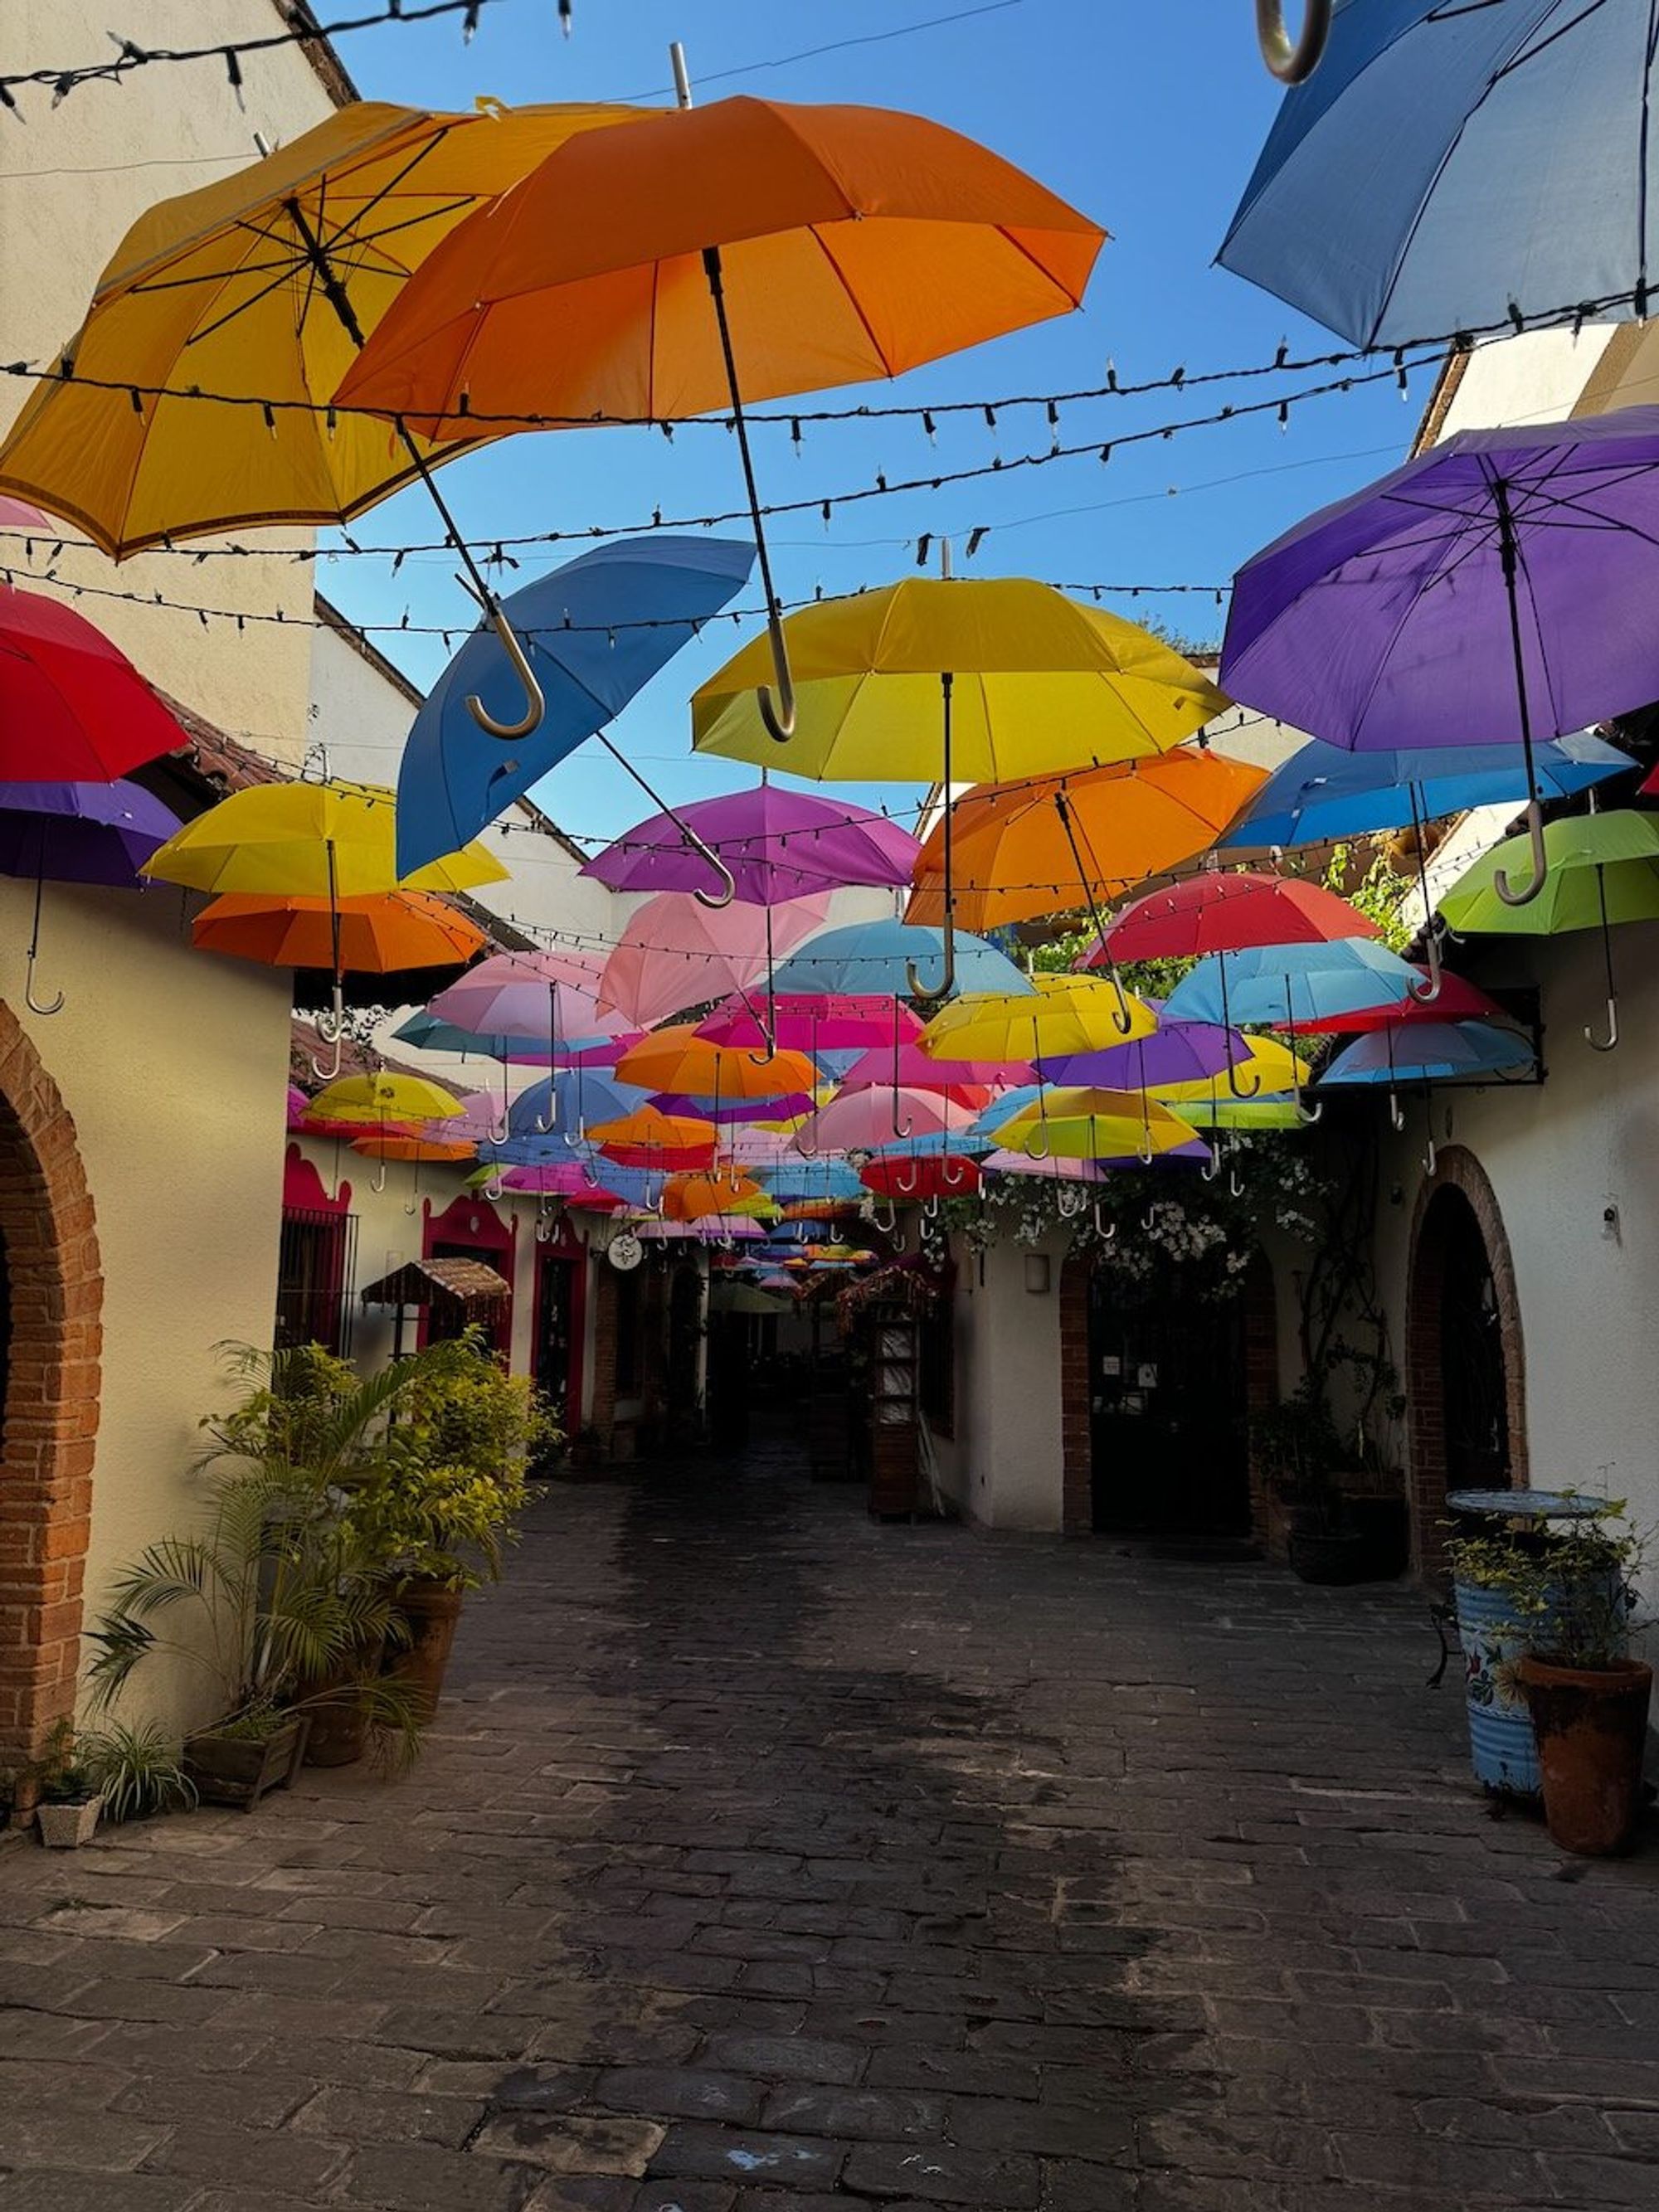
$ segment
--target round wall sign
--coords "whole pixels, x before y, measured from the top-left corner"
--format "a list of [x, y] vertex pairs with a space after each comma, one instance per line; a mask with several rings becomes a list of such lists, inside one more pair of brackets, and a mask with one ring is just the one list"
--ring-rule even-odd
[[631, 1231], [624, 1231], [613, 1238], [608, 1248], [607, 1255], [611, 1266], [620, 1272], [629, 1272], [639, 1267], [644, 1255], [644, 1249], [641, 1239]]

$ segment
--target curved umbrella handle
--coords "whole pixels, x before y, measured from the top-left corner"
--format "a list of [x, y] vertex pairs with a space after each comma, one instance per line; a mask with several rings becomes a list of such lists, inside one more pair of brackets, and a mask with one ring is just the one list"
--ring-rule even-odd
[[1094, 1201], [1092, 1210], [1092, 1223], [1096, 1233], [1102, 1242], [1112, 1242], [1118, 1233], [1116, 1222], [1106, 1223], [1103, 1221], [1100, 1207], [1100, 1200], [1097, 1198]]
[[922, 982], [915, 962], [907, 962], [907, 983], [911, 996], [920, 1003], [936, 1005], [949, 998], [954, 991], [956, 983], [956, 963], [953, 925], [947, 920], [943, 931], [941, 951], [943, 963], [941, 980], [937, 988], [930, 988]]
[[1087, 1202], [1086, 1194], [1079, 1185], [1061, 1183], [1057, 1196], [1057, 1208], [1059, 1216], [1063, 1221], [1073, 1218], [1084, 1211]]
[[553, 1211], [544, 1200], [538, 1206], [535, 1231], [536, 1243], [544, 1244], [552, 1241], [555, 1234], [555, 1219]]
[[1426, 1176], [1431, 1178], [1435, 1176], [1437, 1168], [1437, 1153], [1431, 1129], [1428, 1134], [1426, 1150], [1423, 1160], [1423, 1165]]
[[1549, 864], [1545, 845], [1541, 805], [1538, 799], [1530, 800], [1527, 811], [1533, 871], [1531, 881], [1519, 890], [1513, 886], [1505, 870], [1496, 870], [1492, 884], [1498, 898], [1513, 908], [1532, 902], [1541, 892], [1547, 875]]
[[1140, 1225], [1143, 1234], [1151, 1235], [1157, 1228], [1157, 1209], [1155, 1205], [1150, 1205], [1141, 1219]]
[[735, 895], [735, 879], [732, 870], [704, 840], [681, 823], [682, 830], [719, 879], [722, 889], [717, 893], [711, 893], [700, 889], [694, 890], [693, 896], [700, 905], [711, 909], [721, 909], [730, 905]]
[[775, 705], [769, 687], [762, 684], [757, 693], [757, 709], [769, 736], [777, 743], [788, 743], [797, 727], [797, 702], [787, 641], [775, 601], [768, 603], [768, 628], [777, 690], [777, 700]]
[[387, 1182], [387, 1160], [383, 1150], [378, 1164], [376, 1174], [369, 1188], [377, 1194], [384, 1193]]
[[1109, 952], [1107, 957], [1109, 980], [1116, 994], [1117, 1004], [1111, 1018], [1119, 1033], [1127, 1038], [1133, 1029], [1133, 1019], [1115, 960]]
[[318, 1016], [315, 1026], [325, 1044], [332, 1046], [332, 1060], [326, 1065], [312, 1055], [311, 1063], [313, 1074], [325, 1083], [333, 1082], [342, 1073], [345, 1025], [342, 988], [337, 981], [334, 992], [334, 1004], [330, 1014]]
[[1443, 975], [1439, 941], [1439, 933], [1431, 915], [1425, 942], [1425, 953], [1429, 975], [1427, 984], [1420, 987], [1414, 980], [1407, 987], [1411, 999], [1418, 1004], [1430, 1004], [1440, 997], [1443, 983]]
[[1313, 1126], [1322, 1119], [1324, 1109], [1323, 1101], [1313, 1107], [1308, 1106], [1303, 1095], [1298, 1091], [1295, 1099], [1295, 1109], [1299, 1123], [1304, 1126]]
[[1406, 1127], [1406, 1117], [1396, 1092], [1391, 1089], [1389, 1095], [1389, 1106], [1390, 1126], [1396, 1133], [1403, 1132]]
[[893, 1187], [896, 1192], [908, 1197], [915, 1196], [920, 1187], [920, 1171], [919, 1164], [913, 1165], [908, 1182], [905, 1181], [900, 1173], [896, 1171], [893, 1179]]
[[1204, 1165], [1200, 1170], [1201, 1179], [1207, 1183], [1215, 1182], [1219, 1177], [1221, 1164], [1219, 1151], [1212, 1146]]
[[1255, 0], [1256, 29], [1262, 58], [1273, 76], [1292, 87], [1305, 81], [1317, 66], [1327, 47], [1333, 12], [1332, 0], [1305, 0], [1303, 27], [1299, 38], [1292, 42], [1285, 28], [1283, 0]]
[[483, 1187], [482, 1195], [489, 1202], [493, 1204], [501, 1200], [506, 1193], [498, 1166], [492, 1173]]
[[1607, 1003], [1608, 1026], [1608, 1034], [1605, 1039], [1598, 1038], [1589, 1025], [1585, 1025], [1583, 1032], [1586, 1040], [1595, 1050], [1604, 1054], [1616, 1048], [1620, 1040], [1617, 996], [1609, 995]]
[[894, 1234], [897, 1227], [896, 1210], [890, 1198], [885, 1207], [886, 1217], [884, 1221], [872, 1201], [866, 1218], [880, 1235], [888, 1236]]
[[64, 991], [58, 990], [49, 1002], [36, 999], [34, 988], [35, 967], [37, 956], [34, 948], [31, 947], [27, 958], [26, 988], [26, 1002], [30, 1011], [40, 1017], [50, 1017], [60, 1012], [66, 1002]]
[[1226, 1071], [1228, 1088], [1235, 1099], [1243, 1102], [1254, 1098], [1261, 1091], [1262, 1079], [1260, 1072], [1256, 1071], [1253, 1080], [1248, 1088], [1242, 1087], [1238, 1080], [1237, 1062], [1229, 1061]]
[[476, 694], [467, 696], [465, 704], [476, 724], [489, 735], [509, 742], [530, 735], [539, 727], [546, 713], [545, 695], [508, 617], [497, 603], [488, 609], [489, 620], [523, 686], [527, 702], [525, 714], [516, 721], [506, 723], [496, 720]]

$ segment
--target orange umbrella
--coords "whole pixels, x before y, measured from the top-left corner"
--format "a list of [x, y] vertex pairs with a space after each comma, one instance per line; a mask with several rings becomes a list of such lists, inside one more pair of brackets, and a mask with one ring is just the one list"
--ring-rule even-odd
[[688, 1095], [701, 1102], [766, 1100], [814, 1092], [819, 1077], [812, 1060], [799, 1051], [775, 1049], [762, 1055], [743, 1047], [722, 1046], [698, 1035], [694, 1024], [674, 1024], [647, 1035], [619, 1060], [615, 1068], [615, 1079], [654, 1091]]
[[660, 1204], [664, 1218], [690, 1222], [714, 1215], [753, 1212], [757, 1201], [767, 1205], [762, 1186], [734, 1170], [720, 1169], [711, 1172], [678, 1175], [665, 1183]]
[[388, 1129], [386, 1133], [374, 1132], [361, 1133], [352, 1139], [353, 1149], [367, 1156], [384, 1160], [458, 1162], [473, 1158], [477, 1147], [470, 1142], [441, 1139]]
[[468, 436], [468, 414], [660, 421], [729, 408], [739, 442], [781, 696], [775, 735], [788, 735], [794, 708], [742, 403], [897, 374], [920, 364], [1079, 306], [1105, 232], [1001, 158], [933, 120], [885, 110], [732, 97], [694, 111], [682, 53], [674, 47], [678, 112], [570, 138], [497, 204], [457, 226], [389, 309], [336, 396], [437, 436]]
[[[338, 967], [344, 971], [374, 974], [467, 963], [485, 949], [489, 941], [484, 933], [439, 897], [430, 893], [399, 891], [339, 899]], [[235, 893], [221, 896], [207, 906], [191, 925], [193, 947], [277, 967], [333, 969], [336, 965], [333, 915], [327, 898]]]
[[[980, 933], [1000, 924], [1114, 901], [1141, 880], [1174, 867], [1208, 848], [1266, 780], [1267, 770], [1213, 751], [1183, 744], [1149, 759], [979, 786], [956, 800], [953, 835], [956, 919]], [[943, 825], [927, 840], [917, 866], [906, 922], [938, 925], [945, 917]]]
[[648, 1104], [620, 1117], [589, 1127], [586, 1138], [617, 1164], [659, 1169], [698, 1169], [709, 1165], [714, 1158], [717, 1134], [714, 1125], [703, 1120], [668, 1115]]

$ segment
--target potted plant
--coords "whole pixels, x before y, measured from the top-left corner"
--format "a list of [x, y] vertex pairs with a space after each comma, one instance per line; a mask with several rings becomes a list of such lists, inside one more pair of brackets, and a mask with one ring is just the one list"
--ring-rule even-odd
[[76, 1740], [73, 1722], [65, 1717], [53, 1726], [40, 1756], [25, 1771], [37, 1794], [35, 1818], [42, 1844], [50, 1848], [78, 1848], [90, 1841], [103, 1812], [103, 1795], [84, 1755], [84, 1747]]
[[1351, 1522], [1337, 1474], [1346, 1455], [1324, 1393], [1312, 1376], [1306, 1376], [1281, 1402], [1251, 1417], [1253, 1443], [1267, 1482], [1288, 1515], [1287, 1548], [1290, 1565], [1301, 1579], [1311, 1583], [1344, 1585], [1365, 1578], [1370, 1550], [1365, 1534]]
[[182, 1771], [203, 1798], [252, 1808], [264, 1792], [293, 1778], [317, 1719], [340, 1723], [349, 1756], [371, 1743], [385, 1760], [408, 1759], [418, 1746], [418, 1722], [406, 1691], [380, 1674], [381, 1652], [399, 1632], [386, 1562], [352, 1511], [354, 1499], [384, 1466], [391, 1415], [418, 1362], [364, 1380], [314, 1346], [270, 1353], [230, 1346], [230, 1369], [243, 1388], [233, 1408], [203, 1423], [212, 1440], [196, 1468], [206, 1496], [199, 1527], [152, 1544], [114, 1580], [111, 1607], [88, 1637], [95, 1650], [90, 1675], [96, 1706], [108, 1707], [146, 1657], [165, 1650], [210, 1684], [214, 1721], [185, 1740]]
[[504, 1547], [528, 1498], [527, 1468], [533, 1456], [557, 1437], [557, 1429], [528, 1379], [510, 1376], [480, 1329], [430, 1350], [399, 1396], [384, 1460], [353, 1496], [351, 1516], [392, 1577], [394, 1610], [402, 1628], [386, 1659], [386, 1678], [404, 1685], [416, 1718], [428, 1722], [438, 1705], [466, 1589], [499, 1576]]
[[1631, 1580], [1638, 1562], [1636, 1538], [1580, 1528], [1560, 1540], [1553, 1570], [1559, 1577], [1554, 1598], [1518, 1668], [1537, 1742], [1546, 1820], [1551, 1836], [1563, 1849], [1577, 1855], [1609, 1856], [1628, 1850], [1638, 1820], [1652, 1668], [1629, 1655], [1629, 1620], [1636, 1600]]

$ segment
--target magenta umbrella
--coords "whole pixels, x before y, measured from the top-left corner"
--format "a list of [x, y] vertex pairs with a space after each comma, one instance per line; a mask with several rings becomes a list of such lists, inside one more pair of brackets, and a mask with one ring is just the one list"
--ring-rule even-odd
[[[883, 1083], [962, 1098], [963, 1103], [983, 1103], [986, 1091], [995, 1087], [1028, 1085], [1036, 1079], [1035, 1071], [1028, 1063], [988, 1061], [945, 1061], [932, 1057], [913, 1039], [873, 1046], [842, 1074], [840, 1089], [846, 1092]], [[970, 1103], [966, 1094], [976, 1094]]]
[[815, 1101], [804, 1092], [792, 1092], [769, 1098], [738, 1099], [719, 1103], [688, 1094], [653, 1093], [647, 1103], [667, 1115], [708, 1121], [720, 1126], [745, 1124], [755, 1121], [773, 1122], [811, 1113]]
[[[773, 1041], [777, 1048], [817, 1053], [855, 1050], [896, 1036], [902, 1044], [919, 1036], [924, 1024], [908, 1006], [888, 995], [878, 994], [791, 994], [778, 995], [772, 1003], [775, 1032]], [[761, 1047], [767, 1042], [759, 1018], [745, 999], [724, 1001], [700, 1026], [697, 1034], [710, 1042], [725, 1046]]]
[[754, 788], [696, 802], [681, 809], [678, 818], [659, 813], [640, 823], [587, 863], [581, 872], [620, 891], [694, 891], [708, 887], [708, 861], [684, 833], [683, 825], [690, 827], [732, 871], [737, 901], [766, 907], [854, 884], [908, 887], [921, 848], [915, 838], [891, 821], [863, 807], [774, 785], [763, 778]]
[[599, 997], [600, 1007], [644, 1030], [695, 1006], [750, 991], [767, 973], [769, 934], [775, 951], [787, 951], [822, 927], [828, 913], [829, 894], [766, 908], [735, 902], [721, 908], [708, 908], [690, 893], [667, 892], [651, 899], [631, 916], [605, 966]]

